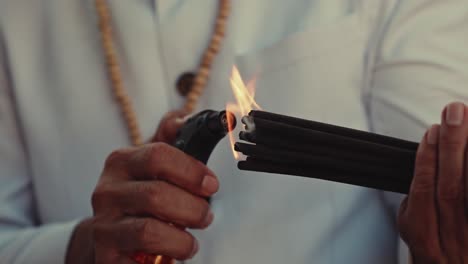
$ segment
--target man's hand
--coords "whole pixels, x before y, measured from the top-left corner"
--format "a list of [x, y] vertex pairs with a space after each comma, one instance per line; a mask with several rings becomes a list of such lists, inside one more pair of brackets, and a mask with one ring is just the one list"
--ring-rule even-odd
[[[103, 263], [134, 263], [130, 258], [135, 251], [155, 255], [163, 255], [179, 260], [191, 258], [198, 250], [197, 240], [181, 227], [204, 229], [213, 221], [213, 215], [205, 198], [211, 196], [218, 190], [219, 184], [215, 175], [202, 163], [165, 143], [159, 142], [139, 147], [116, 150], [106, 160], [102, 174], [92, 196], [93, 217], [80, 223], [75, 230], [70, 243], [67, 255], [66, 264]], [[175, 137], [175, 133], [183, 122], [174, 120], [178, 115], [170, 112], [163, 120], [153, 140], [171, 142]]]
[[162, 119], [156, 132], [150, 141], [153, 142], [162, 142], [170, 144], [173, 144], [176, 138], [177, 132], [183, 125], [187, 116], [187, 112], [179, 110], [177, 111], [172, 111], [166, 114]]
[[399, 229], [402, 237], [408, 245], [413, 256], [415, 264], [423, 263], [446, 264], [468, 263], [468, 160], [467, 149], [468, 127], [468, 107], [461, 103], [451, 103], [442, 113], [442, 125], [435, 125], [431, 127], [424, 137], [420, 145], [417, 156], [414, 177], [409, 196], [402, 203], [399, 215]]

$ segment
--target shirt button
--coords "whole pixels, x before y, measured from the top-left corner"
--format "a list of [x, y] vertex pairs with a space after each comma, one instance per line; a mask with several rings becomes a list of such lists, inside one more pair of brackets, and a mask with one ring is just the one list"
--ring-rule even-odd
[[193, 85], [192, 85], [195, 78], [195, 74], [191, 72], [186, 72], [182, 74], [181, 74], [177, 80], [176, 85], [177, 90], [181, 96], [185, 96], [184, 97], [188, 95], [192, 89]]

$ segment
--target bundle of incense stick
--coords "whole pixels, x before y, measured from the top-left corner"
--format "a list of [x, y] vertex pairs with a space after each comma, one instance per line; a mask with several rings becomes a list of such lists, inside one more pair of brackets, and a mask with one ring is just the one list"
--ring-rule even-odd
[[326, 180], [394, 192], [403, 193], [408, 193], [413, 175], [415, 159], [418, 143], [348, 128], [312, 121], [277, 114], [261, 111], [251, 111], [248, 116], [242, 117], [242, 122], [245, 126], [245, 130], [240, 132], [239, 138], [250, 143], [236, 142], [235, 150], [247, 156], [246, 160], [238, 162], [239, 169], [245, 170], [292, 175]]

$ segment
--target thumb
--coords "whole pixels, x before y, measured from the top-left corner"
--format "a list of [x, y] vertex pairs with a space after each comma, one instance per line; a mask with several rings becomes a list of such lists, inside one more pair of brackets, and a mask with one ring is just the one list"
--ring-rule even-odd
[[166, 114], [162, 119], [154, 135], [151, 140], [151, 142], [163, 142], [169, 144], [174, 143], [178, 130], [183, 126], [186, 120], [187, 112], [182, 110], [172, 111]]
[[[419, 259], [420, 257], [428, 258], [442, 256], [439, 232], [439, 226], [435, 195], [436, 189], [437, 159], [437, 143], [440, 125], [433, 125], [427, 132], [419, 146], [416, 158], [414, 176], [410, 190], [409, 196], [405, 199], [400, 208], [398, 219], [398, 227], [402, 238], [408, 245], [413, 255]], [[426, 261], [425, 263], [434, 263]]]

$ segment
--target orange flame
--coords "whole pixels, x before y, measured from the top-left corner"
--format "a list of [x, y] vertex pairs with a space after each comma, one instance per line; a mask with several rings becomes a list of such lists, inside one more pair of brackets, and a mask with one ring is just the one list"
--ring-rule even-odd
[[[229, 111], [236, 115], [244, 116], [248, 114], [253, 109], [259, 110], [262, 108], [254, 101], [256, 80], [255, 78], [251, 80], [246, 84], [244, 83], [236, 66], [233, 66], [231, 75], [230, 80], [231, 87], [235, 98], [238, 103], [233, 103], [229, 102], [226, 106], [226, 111]], [[233, 154], [236, 160], [240, 159], [239, 153], [234, 150], [235, 139], [234, 135], [232, 130], [229, 134], [229, 137]], [[228, 114], [228, 123], [230, 127], [233, 124], [234, 120]]]

